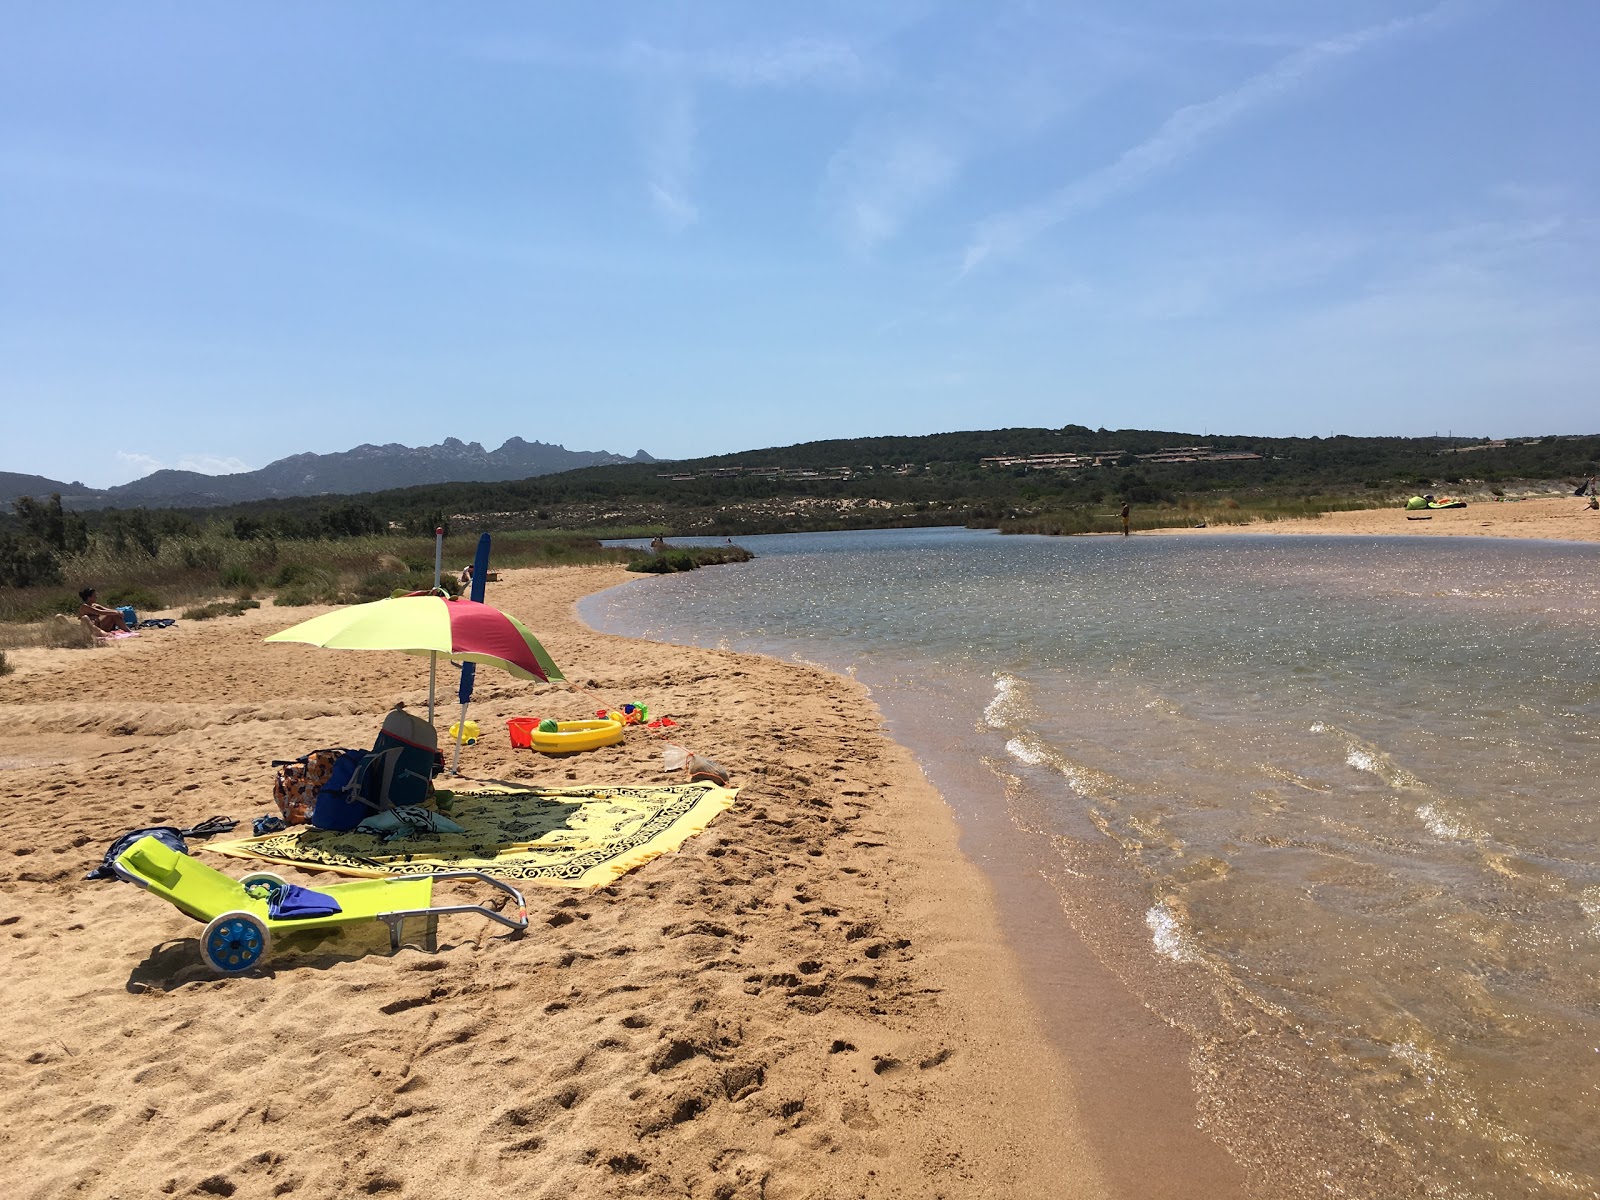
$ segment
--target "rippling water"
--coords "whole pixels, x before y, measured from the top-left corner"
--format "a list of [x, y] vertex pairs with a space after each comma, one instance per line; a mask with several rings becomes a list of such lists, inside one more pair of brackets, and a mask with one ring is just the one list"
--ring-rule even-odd
[[[973, 801], [996, 806], [1052, 857], [1064, 912], [1155, 1009], [1196, 1036], [1202, 1077], [1240, 1114], [1253, 1079], [1290, 1073], [1349, 1098], [1348, 1118], [1368, 1141], [1392, 1148], [1426, 1193], [1455, 1197], [1600, 1195], [1600, 826], [1595, 782], [1600, 778], [1600, 549], [1556, 543], [1251, 536], [1040, 539], [953, 529], [746, 538], [756, 561], [630, 585], [587, 601], [586, 616], [600, 628], [799, 657], [859, 673], [910, 746], [928, 758], [957, 753], [987, 764], [994, 791]], [[1098, 936], [1105, 887], [1134, 899], [1141, 930], [1135, 955]]]

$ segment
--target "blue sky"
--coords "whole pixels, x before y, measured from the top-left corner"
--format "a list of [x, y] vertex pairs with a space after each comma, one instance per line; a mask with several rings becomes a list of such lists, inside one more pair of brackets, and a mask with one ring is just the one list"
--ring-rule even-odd
[[1590, 1], [1104, 0], [1095, 3], [345, 4], [178, 5], [0, 5], [0, 467], [107, 486], [167, 465], [219, 472], [364, 442], [529, 439], [672, 458], [834, 437], [1062, 423], [1282, 435], [1595, 432], [1600, 361], [1600, 75], [1600, 7]]

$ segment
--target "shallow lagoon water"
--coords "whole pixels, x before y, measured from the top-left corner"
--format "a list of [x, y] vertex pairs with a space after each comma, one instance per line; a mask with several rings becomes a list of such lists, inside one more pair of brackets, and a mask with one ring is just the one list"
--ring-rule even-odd
[[1146, 1004], [1195, 1038], [1195, 1071], [1218, 1129], [1242, 1155], [1251, 1136], [1274, 1137], [1247, 1095], [1259, 1080], [1292, 1078], [1325, 1096], [1363, 1142], [1399, 1158], [1422, 1193], [1456, 1197], [1600, 1195], [1600, 829], [1595, 782], [1600, 775], [1600, 548], [1536, 542], [1249, 536], [1050, 539], [944, 529], [741, 538], [758, 559], [615, 589], [585, 602], [585, 618], [606, 630], [805, 659], [857, 675], [872, 688], [898, 736], [933, 766], [960, 757], [993, 783], [953, 804], [998, 811], [1053, 864], [1048, 872], [1066, 918]]

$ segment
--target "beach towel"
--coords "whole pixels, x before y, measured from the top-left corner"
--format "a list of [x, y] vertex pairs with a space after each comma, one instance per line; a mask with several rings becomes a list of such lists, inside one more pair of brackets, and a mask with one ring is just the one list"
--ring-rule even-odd
[[378, 835], [385, 843], [407, 837], [466, 833], [465, 828], [439, 813], [421, 806], [413, 805], [386, 810], [367, 817], [355, 828], [358, 833]]
[[734, 802], [737, 790], [703, 782], [663, 786], [609, 786], [491, 790], [455, 793], [451, 816], [465, 831], [457, 834], [414, 831], [402, 840], [385, 842], [383, 833], [342, 832], [298, 827], [266, 836], [211, 843], [203, 848], [217, 853], [363, 877], [433, 873], [463, 869], [478, 870], [507, 880], [561, 887], [591, 888], [605, 885], [663, 853], [673, 852]]
[[269, 917], [274, 920], [288, 920], [330, 916], [341, 912], [342, 908], [338, 900], [326, 894], [292, 884], [285, 884], [282, 888], [274, 891], [269, 901]]

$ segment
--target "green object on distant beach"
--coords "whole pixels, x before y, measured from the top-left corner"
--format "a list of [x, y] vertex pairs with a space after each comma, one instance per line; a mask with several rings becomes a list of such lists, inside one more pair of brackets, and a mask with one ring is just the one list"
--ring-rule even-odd
[[1421, 496], [1412, 496], [1407, 502], [1405, 506], [1407, 510], [1421, 510], [1428, 507], [1427, 501]]

